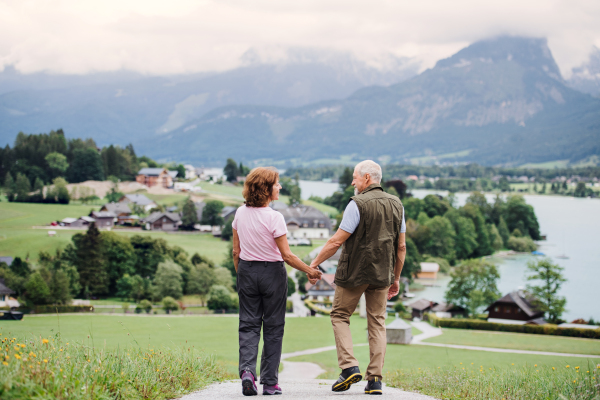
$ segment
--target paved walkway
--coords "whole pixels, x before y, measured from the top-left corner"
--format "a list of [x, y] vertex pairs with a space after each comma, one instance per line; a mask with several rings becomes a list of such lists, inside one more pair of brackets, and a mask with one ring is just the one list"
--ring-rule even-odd
[[415, 336], [410, 344], [440, 347], [471, 350], [502, 353], [525, 354], [552, 356], [559, 356], [583, 358], [600, 358], [600, 355], [590, 355], [570, 353], [562, 353], [538, 351], [525, 350], [509, 349], [486, 347], [462, 345], [447, 344], [439, 343], [423, 342], [423, 340], [442, 335], [443, 333], [441, 328], [432, 327], [428, 322], [411, 322], [412, 325], [424, 333]]

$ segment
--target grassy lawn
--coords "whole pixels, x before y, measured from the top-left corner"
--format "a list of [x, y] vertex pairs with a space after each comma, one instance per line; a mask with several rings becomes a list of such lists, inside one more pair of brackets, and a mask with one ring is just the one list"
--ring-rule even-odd
[[443, 335], [425, 340], [425, 342], [501, 348], [524, 350], [543, 351], [548, 351], [562, 353], [570, 353], [581, 354], [600, 355], [600, 340], [577, 338], [561, 337], [546, 335], [542, 335], [511, 333], [467, 330], [443, 328]]

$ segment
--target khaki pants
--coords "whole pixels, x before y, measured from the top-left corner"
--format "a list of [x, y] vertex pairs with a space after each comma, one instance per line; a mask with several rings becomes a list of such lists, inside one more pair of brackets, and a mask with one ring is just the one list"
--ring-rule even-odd
[[344, 369], [359, 365], [353, 353], [353, 347], [350, 327], [350, 317], [354, 312], [363, 293], [365, 293], [369, 338], [370, 362], [366, 372], [365, 379], [370, 380], [377, 378], [381, 380], [386, 348], [386, 334], [385, 321], [387, 316], [386, 307], [388, 287], [375, 287], [371, 285], [363, 285], [358, 287], [348, 288], [337, 286], [332, 306], [331, 317], [336, 343], [339, 368]]

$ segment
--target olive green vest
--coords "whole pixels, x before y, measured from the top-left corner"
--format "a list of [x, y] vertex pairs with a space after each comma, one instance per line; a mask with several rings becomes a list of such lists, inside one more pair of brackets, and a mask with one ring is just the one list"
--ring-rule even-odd
[[358, 207], [360, 215], [359, 225], [344, 244], [335, 276], [335, 284], [342, 287], [354, 287], [366, 284], [382, 287], [391, 285], [394, 280], [394, 270], [403, 215], [403, 206], [398, 197], [385, 193], [379, 184], [372, 184], [357, 196], [352, 197]]

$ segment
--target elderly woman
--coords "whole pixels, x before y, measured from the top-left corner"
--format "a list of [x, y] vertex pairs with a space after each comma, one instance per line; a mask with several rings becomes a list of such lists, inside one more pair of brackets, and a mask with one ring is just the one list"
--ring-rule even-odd
[[287, 228], [283, 215], [269, 207], [270, 202], [278, 199], [281, 187], [278, 174], [274, 168], [259, 168], [251, 171], [245, 181], [243, 195], [247, 202], [237, 210], [233, 223], [233, 257], [237, 275], [237, 285], [240, 309], [239, 318], [239, 369], [242, 382], [242, 391], [245, 396], [257, 395], [256, 378], [256, 365], [261, 328], [263, 328], [263, 349], [261, 359], [261, 367], [260, 382], [263, 386], [263, 395], [283, 394], [278, 384], [278, 372], [281, 356], [288, 285], [287, 274], [284, 262], [296, 269], [307, 273], [309, 280], [314, 283], [321, 277], [321, 272], [308, 266], [291, 252], [286, 236]]

